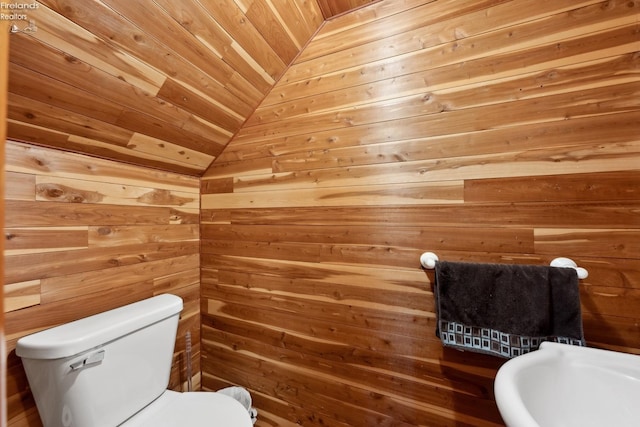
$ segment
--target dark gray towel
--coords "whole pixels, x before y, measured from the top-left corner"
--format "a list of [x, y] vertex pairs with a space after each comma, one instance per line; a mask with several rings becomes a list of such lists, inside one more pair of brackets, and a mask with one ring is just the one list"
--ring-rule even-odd
[[462, 263], [458, 262], [437, 262], [435, 288], [438, 320], [436, 333], [445, 346], [506, 357], [513, 357], [537, 349], [541, 341], [553, 341], [577, 345], [585, 345], [583, 333], [577, 274], [574, 269], [527, 265]]

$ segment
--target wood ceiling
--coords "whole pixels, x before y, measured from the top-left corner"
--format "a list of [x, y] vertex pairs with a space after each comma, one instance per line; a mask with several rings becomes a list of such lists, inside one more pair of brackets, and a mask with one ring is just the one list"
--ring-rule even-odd
[[[8, 138], [190, 175], [200, 176], [223, 150], [309, 40], [326, 19], [371, 2], [372, 0], [94, 0], [39, 0], [32, 9], [22, 11], [27, 18], [13, 22], [21, 32], [10, 35], [10, 52], [8, 114]], [[31, 20], [36, 27], [26, 28]]]
[[380, 1], [378, 0], [317, 0], [324, 17], [328, 19], [332, 17], [349, 11], [359, 7], [364, 6], [373, 2]]

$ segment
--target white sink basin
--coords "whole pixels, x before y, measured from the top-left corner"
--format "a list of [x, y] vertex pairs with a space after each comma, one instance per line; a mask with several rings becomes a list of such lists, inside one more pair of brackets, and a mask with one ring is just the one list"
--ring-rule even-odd
[[640, 356], [604, 350], [547, 342], [543, 342], [538, 350], [509, 360], [498, 371], [494, 386], [497, 405], [505, 423], [510, 427], [582, 427], [591, 426], [640, 427]]

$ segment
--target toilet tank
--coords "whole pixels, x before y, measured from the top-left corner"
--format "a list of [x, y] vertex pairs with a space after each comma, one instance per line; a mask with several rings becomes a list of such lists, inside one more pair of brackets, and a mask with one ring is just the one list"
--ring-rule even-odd
[[181, 297], [169, 294], [164, 294], [23, 337], [17, 343], [16, 354], [21, 357], [34, 398], [44, 427], [113, 427], [119, 425], [161, 395], [168, 386], [179, 316], [183, 306]]

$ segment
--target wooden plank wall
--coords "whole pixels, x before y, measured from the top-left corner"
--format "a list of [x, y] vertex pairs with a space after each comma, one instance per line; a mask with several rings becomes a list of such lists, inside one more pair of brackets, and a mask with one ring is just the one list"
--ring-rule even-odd
[[199, 387], [200, 320], [199, 285], [199, 184], [198, 179], [9, 141], [6, 148], [6, 196], [4, 309], [8, 357], [7, 400], [10, 426], [41, 426], [20, 360], [14, 352], [16, 340], [27, 334], [169, 291], [183, 297], [185, 305], [179, 327], [170, 386], [178, 390], [186, 384], [185, 335], [188, 330], [192, 334], [194, 384]]
[[[5, 149], [7, 102], [7, 95], [6, 90], [8, 83], [8, 50], [9, 52], [8, 22], [0, 22], [0, 52], [2, 52], [0, 59], [0, 164], [0, 221], [4, 222], [5, 211], [4, 206], [5, 180], [5, 157], [4, 155]], [[6, 425], [6, 378], [6, 351], [5, 346], [0, 346], [0, 426]], [[0, 310], [0, 343], [5, 342], [4, 321], [4, 310]], [[4, 277], [4, 258], [0, 262], [0, 277]], [[0, 304], [4, 305], [4, 289], [0, 286]], [[4, 240], [0, 241], [0, 251], [4, 252]]]
[[260, 414], [257, 426], [420, 426], [501, 425], [493, 394], [493, 378], [502, 361], [494, 357], [444, 350], [434, 335], [433, 273], [419, 268], [419, 255], [428, 249], [449, 260], [546, 264], [556, 256], [569, 256], [590, 272], [580, 285], [586, 337], [590, 345], [640, 354], [640, 30], [638, 1], [559, 0], [491, 0], [449, 1], [383, 1], [327, 22], [202, 179], [202, 385], [209, 390], [233, 382], [250, 387]]

